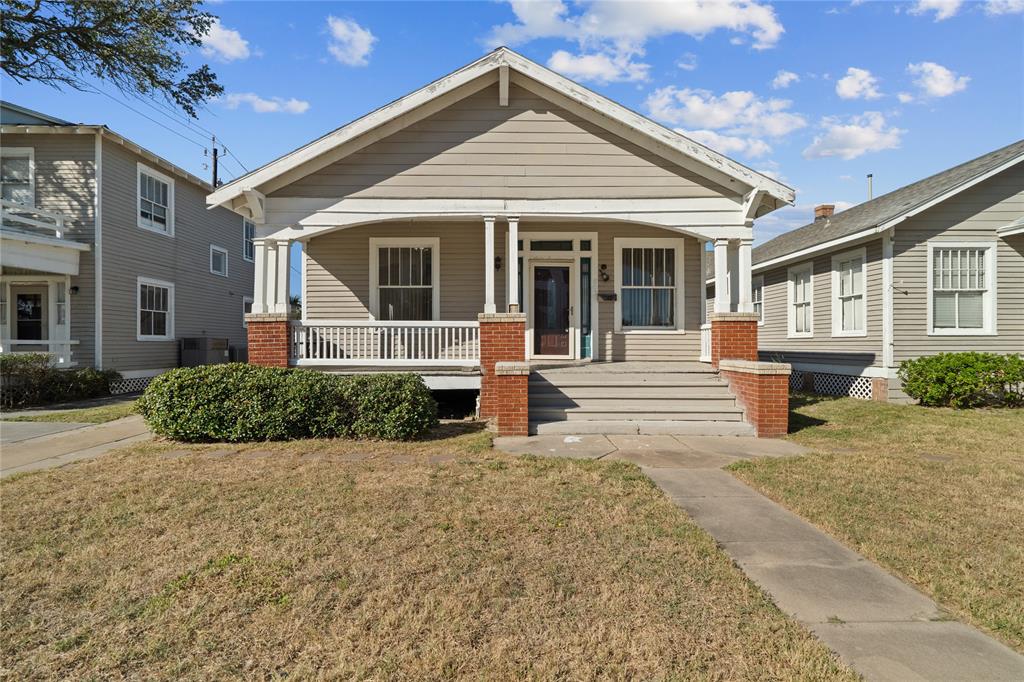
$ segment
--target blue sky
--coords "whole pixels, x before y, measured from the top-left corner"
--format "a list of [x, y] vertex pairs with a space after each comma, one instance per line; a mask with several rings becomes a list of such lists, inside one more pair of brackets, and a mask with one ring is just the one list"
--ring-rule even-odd
[[[769, 172], [798, 190], [797, 204], [758, 221], [759, 241], [809, 221], [815, 203], [837, 203], [840, 209], [866, 199], [865, 174], [874, 173], [876, 195], [1024, 137], [1024, 0], [876, 2], [758, 2], [739, 0], [688, 3], [536, 0], [521, 2], [217, 2], [207, 8], [221, 18], [205, 49], [190, 54], [190, 60], [209, 62], [228, 93], [201, 113], [197, 125], [214, 132], [250, 170], [473, 60], [497, 44], [505, 44], [666, 125], [681, 130], [757, 170]], [[17, 85], [3, 78], [3, 98], [76, 122], [103, 123], [177, 164], [206, 178], [205, 132], [176, 123], [147, 104], [98, 86], [191, 142], [106, 97], [92, 93], [60, 92], [38, 85]], [[233, 158], [224, 164], [228, 180], [242, 170]]]

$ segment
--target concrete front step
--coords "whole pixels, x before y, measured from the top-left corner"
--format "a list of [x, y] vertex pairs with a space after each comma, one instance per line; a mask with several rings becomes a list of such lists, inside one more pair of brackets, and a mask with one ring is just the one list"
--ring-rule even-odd
[[756, 436], [753, 426], [740, 421], [723, 421], [707, 420], [699, 421], [655, 420], [609, 420], [569, 421], [530, 421], [528, 432], [532, 435], [588, 435], [592, 434], [615, 435], [627, 435], [636, 434], [659, 435], [716, 436]]
[[579, 408], [597, 410], [612, 410], [616, 411], [631, 410], [664, 412], [687, 411], [717, 411], [723, 408], [729, 409], [735, 407], [735, 398], [727, 392], [723, 393], [702, 392], [698, 394], [684, 394], [671, 398], [657, 396], [613, 394], [597, 397], [571, 396], [555, 393], [529, 395], [529, 409], [559, 408], [564, 409]]
[[697, 411], [689, 410], [662, 411], [631, 409], [612, 409], [546, 408], [534, 409], [529, 410], [529, 419], [536, 422], [549, 421], [617, 421], [624, 420], [633, 421], [642, 420], [665, 421], [742, 421], [743, 413], [739, 408], [730, 409], [726, 408]]
[[531, 386], [535, 384], [544, 384], [558, 386], [647, 386], [678, 387], [713, 385], [725, 383], [715, 374], [687, 373], [635, 374], [552, 374], [534, 372], [530, 376], [529, 382]]
[[550, 400], [556, 397], [566, 399], [661, 400], [669, 401], [674, 400], [735, 399], [725, 384], [708, 384], [698, 386], [682, 387], [644, 386], [623, 387], [593, 386], [573, 387], [529, 384], [529, 395], [531, 403], [536, 399]]

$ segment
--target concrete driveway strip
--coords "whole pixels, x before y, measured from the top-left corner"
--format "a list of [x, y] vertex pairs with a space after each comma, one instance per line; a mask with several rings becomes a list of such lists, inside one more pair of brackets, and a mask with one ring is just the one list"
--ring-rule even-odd
[[90, 425], [40, 436], [5, 445], [0, 452], [0, 476], [5, 477], [13, 474], [62, 466], [70, 462], [96, 457], [117, 448], [152, 437], [141, 416], [134, 415], [102, 424]]

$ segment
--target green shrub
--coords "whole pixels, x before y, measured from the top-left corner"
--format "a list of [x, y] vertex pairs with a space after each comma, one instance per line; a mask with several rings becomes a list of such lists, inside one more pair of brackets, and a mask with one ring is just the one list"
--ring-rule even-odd
[[136, 405], [154, 433], [177, 440], [195, 442], [246, 442], [341, 437], [407, 440], [418, 437], [437, 424], [437, 405], [421, 378], [412, 374], [375, 374], [347, 377], [312, 371], [262, 367], [238, 363], [176, 369], [155, 377]]
[[950, 406], [956, 408], [969, 408], [989, 405], [1016, 406], [1024, 405], [1024, 358], [1018, 355], [1001, 355], [990, 353], [962, 352], [958, 353], [946, 353], [905, 361], [900, 365], [899, 373], [906, 393], [927, 406]]
[[120, 374], [112, 371], [99, 371], [92, 368], [70, 369], [60, 369], [52, 367], [48, 355], [40, 353], [0, 355], [0, 405], [6, 409], [43, 405], [99, 397], [109, 395], [111, 383], [120, 379]]

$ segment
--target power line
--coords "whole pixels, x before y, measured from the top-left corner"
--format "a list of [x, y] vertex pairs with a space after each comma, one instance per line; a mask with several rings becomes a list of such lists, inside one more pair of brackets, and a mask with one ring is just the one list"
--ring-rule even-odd
[[103, 91], [94, 89], [95, 92], [104, 96], [121, 105], [175, 135], [205, 150], [207, 146], [191, 138], [136, 109], [124, 102]]

